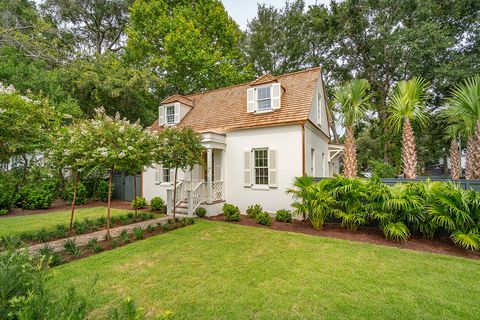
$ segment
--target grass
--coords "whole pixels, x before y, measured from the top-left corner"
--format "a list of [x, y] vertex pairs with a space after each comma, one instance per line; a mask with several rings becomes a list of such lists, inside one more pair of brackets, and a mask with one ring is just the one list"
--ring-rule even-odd
[[134, 243], [124, 247], [54, 268], [49, 285], [64, 288], [73, 286], [88, 294], [93, 280], [98, 276], [95, 316], [102, 315], [113, 301], [130, 296], [150, 314], [172, 311], [175, 319], [430, 319], [474, 319], [480, 314], [480, 261], [374, 245], [202, 220], [194, 225]]
[[[49, 213], [20, 216], [16, 216], [8, 218], [2, 218], [0, 221], [0, 236], [15, 235], [25, 232], [33, 232], [38, 231], [44, 228], [48, 230], [53, 230], [58, 224], [69, 225], [71, 210], [66, 210], [64, 211], [56, 211]], [[96, 207], [92, 208], [76, 209], [74, 219], [80, 221], [86, 218], [95, 218], [107, 215], [107, 207]], [[111, 216], [125, 214], [133, 211], [129, 210], [113, 209], [112, 207], [111, 212]]]

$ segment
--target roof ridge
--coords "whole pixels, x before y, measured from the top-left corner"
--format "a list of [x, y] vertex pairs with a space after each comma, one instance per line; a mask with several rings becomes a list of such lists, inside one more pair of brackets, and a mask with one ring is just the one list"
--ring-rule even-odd
[[[231, 88], [243, 86], [252, 83], [252, 81], [249, 81], [237, 84], [219, 88], [206, 90], [193, 93], [187, 95], [183, 95], [184, 97], [188, 97], [189, 98], [193, 96], [196, 96], [201, 94], [208, 93], [215, 91], [218, 91]], [[315, 70], [319, 70], [323, 69], [319, 66], [317, 67], [313, 67], [289, 73], [287, 73], [280, 75], [274, 77], [279, 78], [297, 74], [311, 71]]]

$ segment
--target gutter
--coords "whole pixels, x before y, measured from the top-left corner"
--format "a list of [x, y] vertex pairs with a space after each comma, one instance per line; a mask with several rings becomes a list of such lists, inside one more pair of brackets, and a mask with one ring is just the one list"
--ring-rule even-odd
[[305, 122], [302, 122], [301, 126], [302, 130], [302, 176], [304, 176], [306, 172], [305, 171]]

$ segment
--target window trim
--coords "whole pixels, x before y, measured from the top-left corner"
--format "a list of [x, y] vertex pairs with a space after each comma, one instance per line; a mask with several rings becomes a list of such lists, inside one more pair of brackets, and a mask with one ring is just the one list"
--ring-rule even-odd
[[[274, 110], [272, 107], [272, 86], [270, 85], [262, 85], [264, 86], [259, 86], [254, 88], [254, 112], [257, 113], [264, 113], [273, 112]], [[262, 89], [268, 89], [269, 93], [269, 98], [259, 99], [258, 96], [258, 91]], [[259, 101], [268, 101], [266, 100], [270, 101], [270, 107], [268, 108], [263, 109], [259, 109]]]
[[[269, 176], [269, 161], [268, 156], [269, 148], [267, 147], [265, 148], [253, 148], [252, 151], [252, 176], [253, 180], [252, 183], [252, 187], [253, 189], [257, 189], [268, 190], [269, 188], [270, 177]], [[266, 162], [266, 166], [256, 166], [256, 151], [264, 151], [266, 156], [265, 160]], [[256, 175], [257, 169], [263, 169], [267, 171], [266, 178], [267, 179], [266, 183], [257, 183], [257, 177]], [[262, 176], [263, 179], [266, 176]]]
[[[176, 108], [175, 104], [169, 104], [171, 105], [167, 105], [163, 108], [165, 108], [165, 124], [166, 126], [170, 126], [175, 125], [175, 106]], [[173, 112], [171, 116], [173, 120], [171, 123], [167, 120], [169, 119], [168, 111], [170, 107]]]

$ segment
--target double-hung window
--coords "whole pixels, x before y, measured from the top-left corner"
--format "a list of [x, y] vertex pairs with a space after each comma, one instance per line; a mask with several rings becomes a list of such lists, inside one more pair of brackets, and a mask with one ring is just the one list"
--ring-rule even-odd
[[254, 168], [254, 184], [259, 185], [268, 185], [269, 181], [268, 170], [269, 172], [268, 161], [268, 149], [254, 149], [253, 152], [254, 160], [253, 158]]
[[175, 122], [175, 106], [173, 105], [169, 105], [165, 107], [165, 111], [166, 123], [168, 125], [173, 125]]
[[266, 87], [263, 87], [257, 88], [257, 111], [261, 112], [271, 110], [271, 90], [270, 86]]
[[170, 183], [171, 181], [171, 170], [168, 168], [166, 168], [162, 167], [162, 182], [165, 183]]

